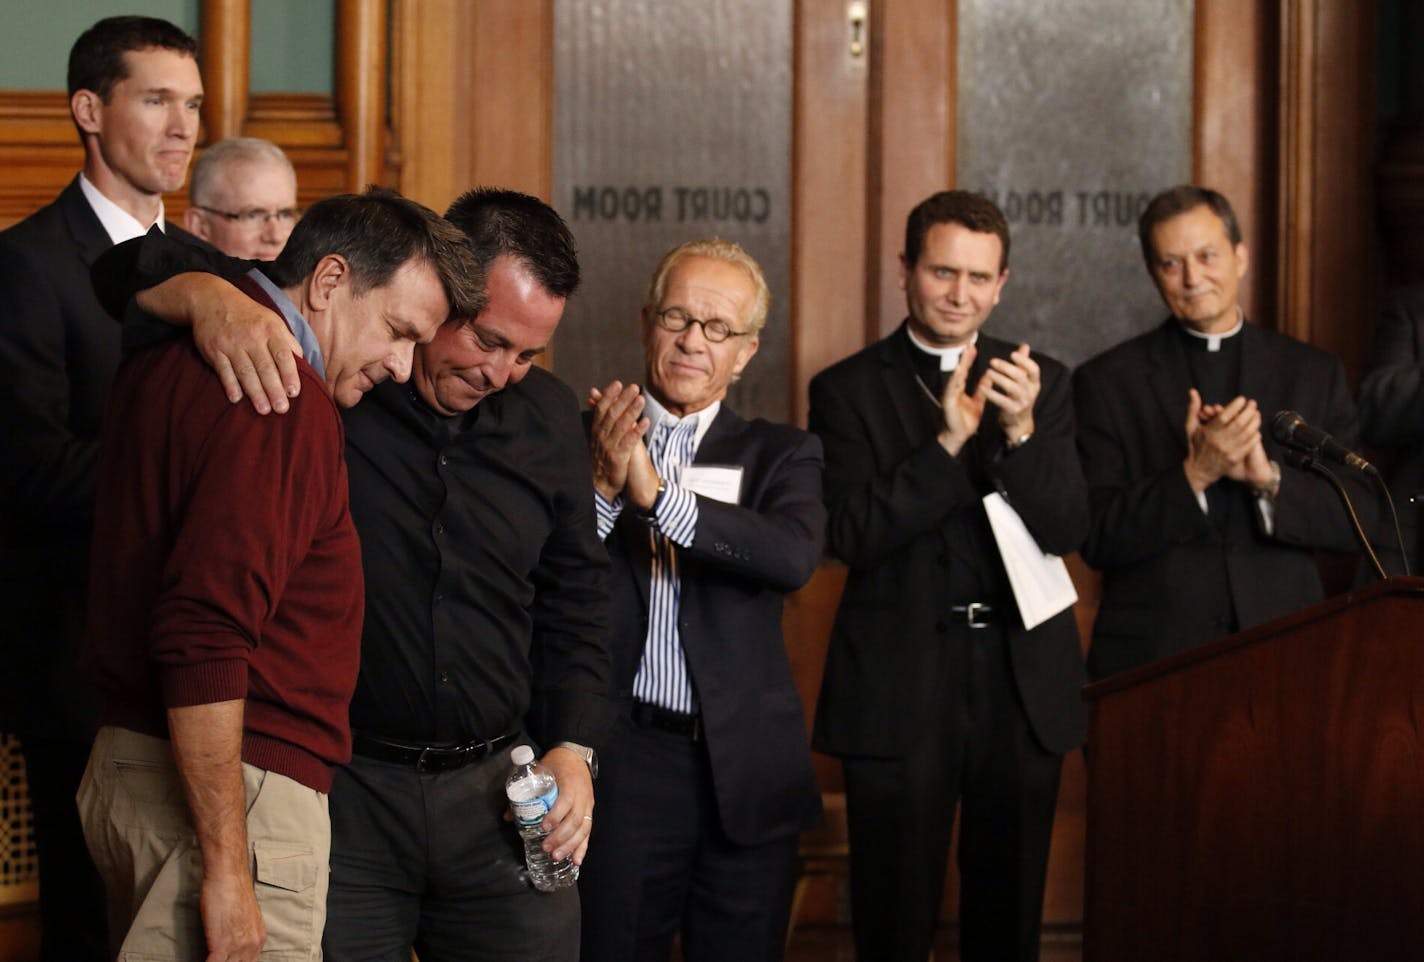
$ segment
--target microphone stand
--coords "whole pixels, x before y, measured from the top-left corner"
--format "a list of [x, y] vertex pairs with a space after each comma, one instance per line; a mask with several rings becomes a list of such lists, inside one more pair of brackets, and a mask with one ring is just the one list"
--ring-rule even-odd
[[1383, 478], [1377, 470], [1368, 472], [1377, 488], [1382, 495], [1390, 511], [1397, 546], [1400, 552], [1404, 575], [1408, 576], [1412, 574], [1409, 553], [1406, 549], [1395, 504], [1388, 487]]
[[[1296, 468], [1312, 471], [1327, 480], [1339, 496], [1359, 542], [1380, 580], [1387, 580], [1388, 576], [1379, 560], [1364, 531], [1348, 494], [1336, 475], [1318, 461], [1309, 453], [1292, 448], [1286, 448], [1283, 453], [1286, 462]], [[1391, 512], [1395, 509], [1390, 499]]]

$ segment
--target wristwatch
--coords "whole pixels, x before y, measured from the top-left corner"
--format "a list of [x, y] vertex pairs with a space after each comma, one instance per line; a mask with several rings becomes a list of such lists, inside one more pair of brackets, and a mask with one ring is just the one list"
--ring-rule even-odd
[[567, 741], [557, 742], [553, 747], [567, 749], [582, 758], [589, 768], [591, 778], [596, 780], [598, 776], [598, 763], [596, 751], [590, 747]]

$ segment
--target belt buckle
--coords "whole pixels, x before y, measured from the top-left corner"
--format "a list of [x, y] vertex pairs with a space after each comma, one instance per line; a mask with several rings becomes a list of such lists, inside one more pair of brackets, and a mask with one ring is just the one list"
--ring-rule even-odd
[[[964, 607], [966, 625], [972, 629], [980, 629], [991, 625], [992, 606], [976, 602], [971, 602]], [[979, 620], [982, 613], [983, 620]]]

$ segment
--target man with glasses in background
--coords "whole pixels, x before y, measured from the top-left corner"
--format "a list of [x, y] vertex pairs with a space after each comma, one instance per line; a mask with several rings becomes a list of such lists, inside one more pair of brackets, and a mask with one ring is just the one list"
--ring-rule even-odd
[[683, 957], [690, 961], [780, 959], [794, 884], [797, 837], [821, 812], [801, 708], [780, 630], [784, 596], [805, 584], [819, 563], [825, 516], [819, 497], [823, 456], [818, 438], [793, 427], [739, 417], [722, 401], [756, 351], [771, 299], [761, 268], [739, 245], [713, 239], [680, 245], [662, 258], [649, 288], [641, 318], [647, 389], [615, 382], [591, 393], [591, 439], [599, 533], [612, 559], [613, 689], [619, 705], [619, 724], [601, 765], [597, 812], [581, 882], [584, 962], [669, 958], [674, 933], [681, 931]]
[[296, 176], [291, 162], [278, 145], [259, 138], [239, 137], [224, 139], [204, 150], [194, 165], [190, 185], [190, 206], [184, 214], [184, 227], [228, 255], [251, 260], [273, 261], [283, 248], [299, 216]]

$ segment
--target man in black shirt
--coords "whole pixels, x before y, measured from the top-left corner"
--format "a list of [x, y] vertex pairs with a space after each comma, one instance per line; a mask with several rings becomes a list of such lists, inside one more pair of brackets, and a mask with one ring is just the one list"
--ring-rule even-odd
[[[361, 670], [351, 710], [355, 757], [337, 772], [331, 795], [332, 873], [324, 951], [327, 959], [406, 958], [412, 946], [422, 959], [557, 960], [577, 958], [579, 911], [575, 890], [537, 894], [522, 876], [523, 854], [518, 835], [503, 818], [510, 749], [527, 733], [548, 749], [542, 760], [557, 776], [561, 794], [546, 823], [546, 850], [581, 861], [592, 822], [594, 752], [611, 726], [607, 607], [608, 560], [596, 536], [591, 471], [574, 393], [532, 362], [545, 348], [579, 279], [573, 241], [559, 215], [534, 198], [508, 191], [471, 191], [446, 214], [469, 235], [488, 276], [488, 306], [473, 319], [449, 321], [420, 352], [407, 385], [379, 385], [345, 423], [352, 514], [361, 538], [367, 592]], [[164, 317], [198, 314], [196, 336], [204, 343], [203, 318], [244, 312], [216, 277], [189, 274], [138, 294], [138, 305]], [[281, 367], [266, 359], [271, 407], [282, 408]], [[254, 391], [262, 391], [256, 369], [244, 373]], [[162, 279], [140, 273], [137, 288]], [[207, 265], [230, 274], [229, 262]]]

